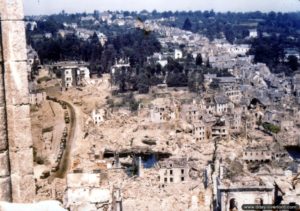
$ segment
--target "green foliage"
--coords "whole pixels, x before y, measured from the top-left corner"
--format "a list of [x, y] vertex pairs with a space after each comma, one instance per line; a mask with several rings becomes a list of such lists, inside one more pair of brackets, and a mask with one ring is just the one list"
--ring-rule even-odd
[[201, 66], [203, 62], [203, 60], [201, 54], [197, 54], [196, 60], [196, 64], [197, 66]]
[[225, 37], [229, 43], [230, 42], [232, 44], [234, 42], [235, 38], [236, 37], [234, 33], [235, 33], [233, 29], [231, 24], [227, 24], [225, 27], [224, 32]]
[[144, 94], [144, 93], [148, 93], [149, 91], [150, 81], [148, 76], [143, 72], [141, 72], [138, 76], [138, 80], [137, 85], [139, 93]]
[[129, 106], [131, 111], [133, 112], [138, 110], [139, 104], [137, 101], [133, 100], [134, 101], [130, 101]]
[[299, 66], [298, 59], [296, 56], [292, 55], [288, 57], [288, 65], [291, 70], [295, 71], [297, 70]]
[[166, 82], [169, 87], [182, 87], [187, 86], [188, 80], [187, 75], [183, 73], [170, 72], [167, 77], [167, 78]]
[[183, 25], [182, 29], [184, 30], [191, 31], [192, 29], [192, 24], [189, 18], [186, 18], [186, 19]]
[[107, 99], [106, 103], [108, 104], [109, 108], [113, 108], [115, 104], [113, 99], [109, 98], [110, 99]]
[[257, 62], [265, 63], [270, 67], [272, 67], [279, 64], [280, 60], [283, 60], [284, 56], [283, 47], [281, 42], [283, 42], [281, 40], [275, 37], [267, 37], [265, 38], [260, 38], [253, 41], [251, 51], [250, 49], [250, 54], [252, 54], [256, 57], [254, 57], [254, 61]]
[[40, 30], [44, 32], [44, 29], [39, 29], [35, 32], [28, 32], [28, 39], [33, 48], [37, 50], [39, 56], [42, 63], [48, 63], [66, 60], [80, 60], [92, 63], [91, 64], [90, 69], [99, 73], [107, 72], [114, 63], [116, 58], [129, 58], [131, 66], [141, 65], [148, 59], [146, 58], [155, 52], [159, 52], [161, 48], [160, 43], [153, 32], [146, 33], [142, 30], [134, 29], [128, 29], [125, 31], [117, 28], [114, 35], [108, 37], [108, 40], [105, 46], [101, 45], [96, 34], [95, 34], [87, 40], [83, 40], [79, 38], [74, 34], [68, 35], [66, 37], [54, 36], [50, 39], [44, 38], [43, 36], [33, 40], [34, 35], [38, 34]]
[[190, 73], [188, 79], [188, 86], [190, 91], [193, 92], [198, 92], [203, 89], [203, 80], [204, 82], [203, 74], [200, 73], [196, 71], [194, 71]]
[[267, 122], [264, 122], [262, 125], [264, 129], [268, 131], [276, 134], [280, 132], [280, 127]]
[[128, 106], [132, 112], [134, 112], [138, 110], [139, 104], [134, 97], [133, 93], [128, 94], [130, 95], [125, 95], [125, 96], [122, 101], [122, 105], [124, 106]]
[[64, 28], [62, 24], [60, 23], [59, 23], [52, 18], [51, 17], [49, 18], [44, 21], [38, 21], [37, 24], [37, 28], [36, 30], [40, 31], [38, 32], [43, 32], [55, 34], [59, 29], [63, 29]]

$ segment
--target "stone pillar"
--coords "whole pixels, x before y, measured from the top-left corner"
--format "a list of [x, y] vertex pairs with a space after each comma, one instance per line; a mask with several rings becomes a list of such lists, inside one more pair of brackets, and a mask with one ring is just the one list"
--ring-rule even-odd
[[30, 202], [34, 200], [35, 192], [35, 184], [33, 176], [33, 154], [31, 128], [29, 98], [27, 68], [27, 63], [25, 29], [22, 0], [0, 0], [0, 12], [2, 31], [3, 62], [4, 72], [4, 78], [5, 100], [7, 130], [9, 160], [10, 166], [11, 192], [13, 202]]
[[115, 161], [115, 168], [120, 168], [120, 165], [119, 154], [120, 153], [116, 152], [114, 157]]
[[5, 97], [4, 87], [4, 83], [3, 54], [1, 42], [1, 22], [0, 24], [0, 123], [0, 176], [0, 201], [11, 201], [11, 188], [10, 183], [11, 185], [10, 176], [9, 159], [7, 138], [6, 121]]
[[139, 177], [143, 177], [143, 166], [142, 159], [139, 155], [138, 160], [138, 175]]

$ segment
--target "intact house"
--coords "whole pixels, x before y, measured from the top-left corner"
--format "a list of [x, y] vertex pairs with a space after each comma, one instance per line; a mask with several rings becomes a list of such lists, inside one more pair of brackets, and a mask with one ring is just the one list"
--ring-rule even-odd
[[188, 162], [186, 158], [171, 158], [166, 160], [158, 162], [159, 174], [159, 180], [161, 185], [164, 185], [174, 183], [179, 183], [190, 180], [189, 179], [189, 167]]
[[183, 54], [181, 50], [177, 49], [175, 49], [174, 56], [175, 59], [179, 59], [183, 58]]
[[254, 38], [258, 37], [258, 34], [257, 29], [250, 29], [249, 32], [249, 38]]
[[250, 50], [250, 46], [245, 44], [241, 44], [243, 45], [230, 45], [226, 46], [226, 48], [228, 52], [229, 53], [235, 55], [244, 55], [242, 56], [246, 55], [246, 53]]

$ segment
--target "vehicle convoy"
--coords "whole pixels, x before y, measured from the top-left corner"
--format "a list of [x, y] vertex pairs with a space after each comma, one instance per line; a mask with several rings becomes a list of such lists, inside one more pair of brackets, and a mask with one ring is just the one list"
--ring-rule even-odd
[[65, 123], [68, 124], [69, 124], [70, 120], [70, 117], [68, 111], [65, 111], [64, 115]]

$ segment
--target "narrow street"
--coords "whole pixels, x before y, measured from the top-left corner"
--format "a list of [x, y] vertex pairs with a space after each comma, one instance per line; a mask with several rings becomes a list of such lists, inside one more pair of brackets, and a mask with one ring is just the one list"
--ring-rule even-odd
[[65, 178], [70, 168], [71, 160], [71, 155], [72, 149], [74, 146], [76, 142], [77, 138], [81, 138], [81, 131], [79, 117], [79, 113], [80, 113], [73, 104], [65, 100], [58, 99], [61, 101], [65, 103], [66, 103], [70, 117], [70, 122], [67, 126], [68, 130], [68, 134], [65, 147], [58, 170], [50, 176], [49, 181], [53, 181], [54, 178]]
[[67, 104], [68, 109], [70, 116], [70, 122], [68, 128], [68, 135], [65, 149], [61, 160], [59, 169], [58, 170], [54, 175], [54, 177], [63, 178], [65, 177], [67, 173], [70, 166], [70, 154], [74, 140], [75, 135], [76, 123], [77, 122], [76, 117], [76, 113], [75, 113], [73, 105], [68, 102], [61, 100], [62, 101]]

